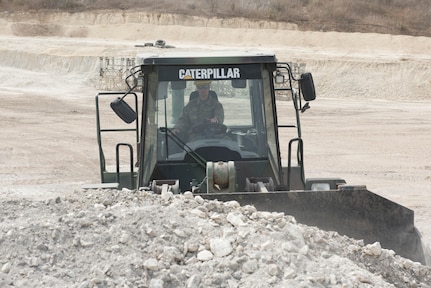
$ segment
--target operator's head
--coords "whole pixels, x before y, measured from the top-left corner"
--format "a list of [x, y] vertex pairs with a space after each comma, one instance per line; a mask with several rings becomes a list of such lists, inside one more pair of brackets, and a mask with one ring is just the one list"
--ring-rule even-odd
[[201, 100], [205, 100], [208, 99], [211, 81], [207, 80], [201, 80], [197, 81], [194, 81], [194, 83], [199, 93], [199, 97]]

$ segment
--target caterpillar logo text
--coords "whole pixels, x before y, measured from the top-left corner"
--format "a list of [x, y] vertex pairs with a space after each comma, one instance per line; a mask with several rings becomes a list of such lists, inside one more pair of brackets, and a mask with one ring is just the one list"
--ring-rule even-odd
[[194, 79], [198, 80], [215, 79], [236, 79], [241, 78], [240, 69], [238, 68], [202, 68], [198, 69], [179, 69], [179, 79]]

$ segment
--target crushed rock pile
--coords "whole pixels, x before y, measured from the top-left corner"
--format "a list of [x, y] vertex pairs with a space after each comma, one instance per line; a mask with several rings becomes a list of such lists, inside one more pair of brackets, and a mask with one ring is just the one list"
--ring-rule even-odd
[[282, 213], [257, 211], [253, 206], [241, 206], [236, 202], [207, 201], [188, 192], [181, 195], [164, 194], [158, 195], [143, 191], [89, 190], [76, 192], [69, 196], [45, 201], [15, 200], [2, 200], [0, 208], [0, 287], [163, 287], [399, 287], [430, 287], [431, 279], [430, 268], [396, 255], [390, 250], [382, 249], [379, 243], [366, 245], [361, 241], [296, 223], [295, 219]]

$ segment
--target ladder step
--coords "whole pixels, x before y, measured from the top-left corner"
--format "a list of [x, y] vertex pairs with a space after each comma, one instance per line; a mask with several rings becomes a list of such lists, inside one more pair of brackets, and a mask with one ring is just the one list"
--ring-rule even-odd
[[84, 189], [118, 189], [119, 185], [119, 183], [97, 183], [93, 184], [85, 184], [81, 185], [81, 188]]

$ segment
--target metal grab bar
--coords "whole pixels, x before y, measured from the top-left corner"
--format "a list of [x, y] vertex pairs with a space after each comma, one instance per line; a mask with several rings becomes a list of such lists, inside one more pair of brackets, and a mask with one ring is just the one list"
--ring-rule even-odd
[[134, 185], [133, 184], [134, 177], [133, 158], [133, 147], [131, 144], [127, 143], [118, 143], [116, 146], [116, 177], [117, 183], [120, 183], [120, 159], [119, 154], [120, 146], [124, 146], [129, 148], [130, 156], [130, 182], [129, 189], [132, 189]]

